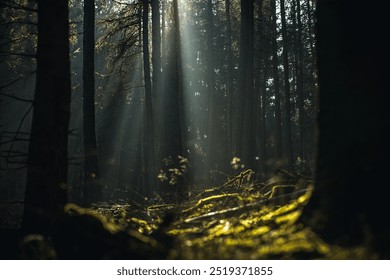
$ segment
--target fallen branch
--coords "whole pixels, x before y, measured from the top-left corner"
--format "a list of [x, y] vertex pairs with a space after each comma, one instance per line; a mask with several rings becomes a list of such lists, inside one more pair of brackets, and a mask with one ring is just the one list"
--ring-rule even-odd
[[207, 213], [207, 214], [185, 219], [183, 223], [190, 223], [194, 221], [195, 221], [212, 217], [213, 218], [223, 215], [226, 217], [234, 214], [239, 211], [245, 210], [249, 210], [263, 206], [267, 203], [271, 202], [278, 199], [285, 198], [289, 197], [289, 199], [294, 199], [305, 193], [310, 189], [308, 188], [301, 190], [291, 193], [274, 197], [272, 198], [266, 199], [262, 199], [258, 201], [240, 206], [235, 207], [221, 210]]

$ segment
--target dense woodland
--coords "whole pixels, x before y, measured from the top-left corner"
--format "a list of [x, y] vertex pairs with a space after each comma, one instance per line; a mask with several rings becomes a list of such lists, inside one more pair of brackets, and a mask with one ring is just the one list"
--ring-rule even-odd
[[1, 258], [304, 258], [388, 258], [390, 229], [385, 218], [387, 213], [385, 196], [380, 193], [386, 184], [387, 134], [390, 119], [386, 107], [388, 96], [384, 93], [386, 45], [383, 41], [385, 13], [360, 1], [340, 0], [82, 0], [0, 0], [0, 39], [0, 245], [7, 247]]

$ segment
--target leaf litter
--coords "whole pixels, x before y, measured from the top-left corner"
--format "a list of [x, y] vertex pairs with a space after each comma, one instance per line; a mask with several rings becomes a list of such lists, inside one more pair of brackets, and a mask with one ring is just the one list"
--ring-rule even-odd
[[254, 182], [252, 170], [246, 170], [229, 180], [221, 186], [199, 190], [192, 190], [190, 195], [184, 200], [179, 202], [171, 201], [164, 202], [162, 198], [158, 195], [145, 206], [136, 202], [117, 204], [100, 203], [89, 209], [79, 207], [73, 204], [67, 206], [67, 212], [75, 212], [94, 216], [101, 221], [105, 229], [113, 234], [124, 232], [143, 246], [131, 245], [133, 250], [145, 250], [144, 254], [137, 257], [156, 259], [164, 258], [169, 259], [365, 259], [374, 257], [363, 247], [343, 248], [329, 244], [320, 239], [311, 228], [300, 223], [298, 219], [313, 190], [313, 181], [304, 177], [292, 182], [283, 180], [278, 177], [272, 178], [265, 183]]

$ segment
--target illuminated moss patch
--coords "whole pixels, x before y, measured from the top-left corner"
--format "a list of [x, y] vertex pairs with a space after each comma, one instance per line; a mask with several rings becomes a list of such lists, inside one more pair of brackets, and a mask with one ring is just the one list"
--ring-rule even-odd
[[[287, 185], [285, 181], [278, 184], [277, 179], [269, 180], [270, 185], [257, 183], [252, 180], [252, 170], [248, 170], [227, 181], [224, 185], [192, 193], [191, 197], [184, 202], [167, 204], [162, 203], [145, 206], [143, 212], [139, 210], [132, 210], [133, 205], [122, 205], [100, 206], [93, 209], [82, 209], [75, 206], [67, 207], [73, 211], [84, 212], [99, 217], [110, 232], [128, 230], [129, 234], [146, 243], [156, 247], [158, 242], [165, 242], [167, 235], [174, 240], [167, 257], [176, 259], [263, 259], [282, 258], [286, 259], [313, 258], [325, 259], [372, 258], [364, 247], [350, 248], [342, 248], [325, 243], [309, 228], [297, 222], [304, 206], [310, 198], [313, 188], [310, 179], [304, 185], [301, 180], [299, 186]], [[174, 219], [164, 228], [160, 227], [167, 213], [173, 213]]]

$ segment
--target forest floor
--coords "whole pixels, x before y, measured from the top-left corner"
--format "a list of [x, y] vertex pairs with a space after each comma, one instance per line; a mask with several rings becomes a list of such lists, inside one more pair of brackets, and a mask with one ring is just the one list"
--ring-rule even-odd
[[[257, 183], [252, 180], [252, 172], [248, 170], [234, 177], [221, 186], [198, 191], [193, 190], [189, 198], [179, 203], [166, 201], [162, 197], [157, 197], [147, 206], [141, 206], [136, 203], [114, 204], [100, 204], [90, 210], [71, 204], [67, 206], [67, 212], [79, 215], [91, 215], [99, 219], [106, 230], [113, 234], [124, 232], [131, 237], [131, 241], [126, 243], [129, 249], [136, 253], [130, 254], [130, 258], [173, 259], [366, 259], [375, 258], [364, 247], [344, 248], [325, 243], [308, 227], [300, 223], [298, 219], [304, 206], [310, 197], [313, 187], [311, 179], [292, 177], [286, 180], [276, 176], [265, 183]], [[116, 258], [115, 253], [111, 252], [105, 258]]]
[[19, 251], [15, 258], [30, 259], [183, 259], [376, 259], [364, 246], [349, 248], [344, 248], [324, 242], [308, 227], [299, 222], [302, 209], [309, 199], [313, 188], [312, 180], [296, 176], [276, 176], [264, 183], [258, 183], [253, 180], [251, 171], [247, 170], [232, 178], [221, 186], [199, 190], [191, 190], [187, 198], [180, 201], [172, 193], [165, 199], [157, 195], [146, 204], [141, 201], [129, 200], [118, 203], [100, 203], [91, 208], [83, 208], [74, 204], [68, 204], [66, 208], [67, 218], [59, 222], [53, 234], [48, 239], [41, 236], [26, 236], [19, 243]]

